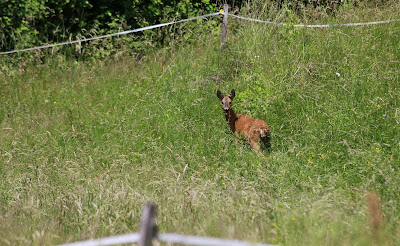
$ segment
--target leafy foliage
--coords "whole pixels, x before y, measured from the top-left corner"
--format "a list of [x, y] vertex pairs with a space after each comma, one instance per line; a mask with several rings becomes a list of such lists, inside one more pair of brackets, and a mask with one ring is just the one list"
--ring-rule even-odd
[[215, 11], [216, 3], [212, 3], [210, 0], [164, 1], [157, 0], [147, 1], [142, 0], [126, 1], [110, 1], [102, 0], [98, 1], [62, 0], [52, 0], [48, 1], [40, 0], [22, 1], [18, 0], [0, 1], [0, 50], [4, 51], [16, 48], [20, 48], [47, 43], [51, 43], [63, 41], [81, 36], [85, 37], [95, 35], [100, 35], [124, 29], [131, 29], [159, 23], [167, 19], [182, 18]]

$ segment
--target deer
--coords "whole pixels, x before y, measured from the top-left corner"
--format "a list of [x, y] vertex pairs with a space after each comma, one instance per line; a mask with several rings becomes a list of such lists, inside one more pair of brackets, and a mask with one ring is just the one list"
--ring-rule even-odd
[[270, 148], [270, 129], [267, 123], [263, 120], [254, 118], [244, 114], [236, 114], [232, 107], [232, 102], [235, 97], [235, 89], [232, 89], [228, 96], [224, 96], [219, 89], [217, 92], [217, 97], [221, 100], [222, 108], [224, 112], [226, 120], [233, 134], [246, 140], [249, 142], [254, 152], [258, 155], [263, 156], [260, 152], [260, 142], [262, 142], [269, 152]]

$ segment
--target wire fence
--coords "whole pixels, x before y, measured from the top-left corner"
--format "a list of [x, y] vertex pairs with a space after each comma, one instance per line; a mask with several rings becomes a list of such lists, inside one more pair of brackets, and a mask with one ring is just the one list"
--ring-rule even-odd
[[85, 42], [93, 40], [101, 39], [115, 36], [124, 35], [137, 32], [141, 32], [147, 30], [158, 28], [165, 26], [194, 20], [199, 19], [215, 16], [220, 14], [219, 12], [215, 12], [217, 13], [208, 14], [195, 17], [171, 22], [158, 24], [140, 28], [110, 34], [94, 37], [81, 39], [70, 41], [54, 44], [39, 46], [30, 48], [15, 50], [4, 52], [0, 52], [0, 55], [8, 54], [17, 53], [25, 51], [37, 50], [45, 48], [49, 48], [54, 47], [71, 44]]
[[386, 20], [382, 21], [364, 22], [353, 23], [335, 24], [318, 24], [314, 25], [302, 24], [294, 24], [266, 21], [247, 17], [231, 14], [226, 11], [221, 10], [221, 11], [213, 13], [185, 19], [164, 23], [149, 26], [115, 33], [94, 37], [81, 39], [54, 44], [45, 45], [29, 48], [13, 50], [12, 51], [0, 52], [0, 55], [10, 54], [42, 49], [72, 44], [77, 43], [87, 42], [92, 40], [96, 40], [105, 38], [139, 32], [143, 31], [180, 23], [199, 19], [203, 19], [219, 15], [224, 15], [244, 20], [272, 25], [283, 26], [289, 25], [295, 27], [321, 28], [344, 27], [373, 25], [391, 23], [400, 21], [400, 19]]
[[359, 26], [372, 25], [389, 23], [396, 22], [400, 21], [400, 19], [388, 20], [383, 21], [365, 22], [354, 23], [334, 24], [318, 24], [314, 25], [304, 24], [295, 24], [283, 23], [267, 21], [246, 17], [241, 16], [232, 14], [228, 14], [229, 16], [234, 17], [240, 19], [256, 22], [268, 24], [281, 26], [285, 26], [290, 25], [294, 27], [299, 27], [320, 28], [324, 28], [352, 26]]
[[155, 214], [156, 206], [151, 203], [147, 203], [143, 210], [140, 228], [140, 233], [127, 234], [83, 241], [64, 244], [57, 246], [105, 246], [132, 243], [136, 243], [140, 246], [152, 246], [152, 240], [156, 240], [160, 242], [175, 244], [199, 246], [277, 246], [275, 245], [249, 242], [237, 240], [225, 239], [209, 237], [204, 237], [171, 233], [157, 233], [157, 230], [155, 222]]
[[[155, 240], [166, 243], [175, 244], [199, 246], [276, 246], [276, 245], [257, 243], [235, 240], [207, 237], [203, 237], [170, 233], [161, 233], [156, 236]], [[90, 240], [70, 243], [59, 245], [57, 246], [106, 246], [123, 244], [134, 243], [138, 243], [140, 239], [140, 233], [133, 233], [131, 234], [127, 234]]]

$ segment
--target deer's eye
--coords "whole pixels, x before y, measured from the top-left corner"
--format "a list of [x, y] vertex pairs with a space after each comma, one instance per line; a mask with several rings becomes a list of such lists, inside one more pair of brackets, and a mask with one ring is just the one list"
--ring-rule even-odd
[[231, 102], [228, 103], [231, 105]]

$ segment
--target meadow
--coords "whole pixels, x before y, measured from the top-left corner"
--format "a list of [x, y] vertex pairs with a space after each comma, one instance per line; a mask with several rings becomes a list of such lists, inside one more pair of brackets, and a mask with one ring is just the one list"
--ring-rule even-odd
[[[44, 62], [0, 74], [0, 222], [0, 245], [50, 245], [138, 231], [142, 207], [148, 200], [158, 204], [157, 220], [159, 231], [237, 239], [283, 245], [400, 245], [400, 77], [400, 22], [370, 26], [317, 29], [267, 25], [230, 18], [226, 49], [220, 50], [219, 29], [195, 33], [195, 40], [165, 47], [141, 56], [122, 56], [114, 60], [87, 62], [64, 61], [55, 54]], [[256, 18], [293, 23], [344, 23], [376, 20], [399, 19], [399, 3], [393, 1], [384, 5], [354, 8], [346, 5], [333, 15], [313, 10], [300, 17], [287, 9], [277, 12], [267, 6], [248, 6], [239, 14]], [[234, 110], [265, 120], [272, 129], [272, 149], [259, 158], [246, 143], [235, 143], [227, 125], [216, 94], [218, 88], [226, 94], [233, 88], [237, 89]], [[369, 222], [371, 218], [366, 197], [369, 191], [377, 194], [382, 211], [381, 225], [374, 230]]]

